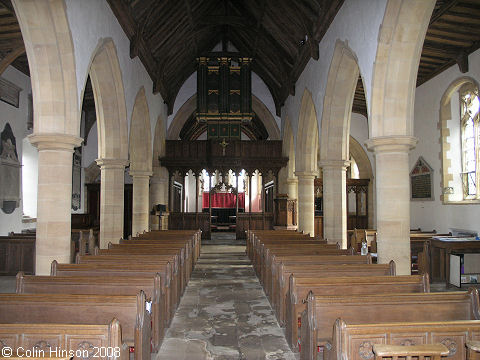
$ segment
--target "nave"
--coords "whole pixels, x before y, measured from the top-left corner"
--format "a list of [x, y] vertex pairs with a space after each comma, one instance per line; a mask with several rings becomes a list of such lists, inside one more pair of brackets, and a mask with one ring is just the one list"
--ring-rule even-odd
[[172, 359], [184, 360], [225, 359], [271, 359], [296, 359], [285, 339], [283, 331], [279, 326], [272, 309], [254, 272], [250, 261], [245, 254], [245, 246], [235, 239], [235, 233], [212, 233], [212, 239], [203, 242], [200, 256], [170, 327], [155, 360]]

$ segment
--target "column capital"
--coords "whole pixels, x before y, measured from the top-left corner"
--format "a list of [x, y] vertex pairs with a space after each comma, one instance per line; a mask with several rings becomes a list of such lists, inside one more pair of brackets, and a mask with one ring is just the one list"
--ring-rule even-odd
[[296, 178], [287, 178], [286, 181], [287, 184], [298, 184], [298, 179]]
[[417, 137], [409, 136], [383, 136], [369, 139], [364, 143], [370, 151], [374, 151], [376, 153], [381, 153], [404, 152], [408, 152], [415, 147], [418, 141]]
[[316, 177], [317, 175], [316, 173], [309, 171], [295, 171], [295, 175], [299, 178], [310, 178], [312, 179]]
[[95, 160], [97, 164], [100, 168], [109, 169], [123, 169], [129, 164], [129, 160], [125, 159], [124, 159], [102, 158], [104, 159], [99, 159]]
[[73, 135], [60, 133], [34, 133], [30, 135], [29, 134], [28, 138], [31, 144], [36, 147], [39, 151], [44, 150], [55, 150], [68, 151], [73, 152], [74, 147], [77, 147], [81, 145], [84, 139]]
[[129, 175], [132, 177], [149, 177], [153, 175], [153, 172], [151, 171], [135, 170], [131, 170], [130, 168]]
[[323, 170], [339, 170], [346, 171], [348, 167], [349, 167], [351, 162], [348, 160], [321, 160], [319, 164], [320, 168], [321, 166]]

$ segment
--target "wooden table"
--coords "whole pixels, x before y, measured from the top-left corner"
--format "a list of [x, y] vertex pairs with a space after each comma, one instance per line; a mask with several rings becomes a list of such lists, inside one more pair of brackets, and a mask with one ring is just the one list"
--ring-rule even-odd
[[472, 237], [433, 237], [430, 243], [430, 274], [432, 281], [445, 281], [448, 288], [449, 284], [450, 262], [450, 254], [455, 253], [461, 254], [464, 253], [480, 253], [480, 240], [476, 240]]

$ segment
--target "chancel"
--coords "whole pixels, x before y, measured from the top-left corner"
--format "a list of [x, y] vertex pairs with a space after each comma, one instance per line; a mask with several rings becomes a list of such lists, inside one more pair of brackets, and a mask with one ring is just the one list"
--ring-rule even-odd
[[82, 358], [123, 359], [356, 359], [427, 358], [472, 359], [480, 357], [479, 293], [480, 137], [479, 97], [480, 67], [480, 0], [243, 0], [0, 0], [0, 349], [37, 351], [58, 348], [80, 352]]

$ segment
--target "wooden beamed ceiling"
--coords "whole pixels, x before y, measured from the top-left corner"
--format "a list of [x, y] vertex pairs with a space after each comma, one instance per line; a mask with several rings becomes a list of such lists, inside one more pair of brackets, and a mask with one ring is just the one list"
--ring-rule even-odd
[[131, 57], [139, 56], [154, 82], [154, 90], [160, 92], [171, 112], [177, 94], [184, 82], [196, 70], [196, 57], [211, 51], [220, 42], [224, 44], [229, 42], [245, 56], [254, 58], [252, 68], [263, 80], [271, 91], [278, 114], [286, 98], [295, 91], [294, 85], [310, 58], [318, 59], [320, 55], [318, 44], [341, 6], [344, 0], [274, 0], [141, 0], [107, 0], [131, 42]]
[[[130, 40], [130, 57], [139, 56], [154, 84], [154, 92], [160, 92], [171, 112], [177, 94], [184, 81], [195, 71], [197, 55], [210, 51], [219, 43], [230, 42], [245, 55], [254, 58], [252, 68], [263, 80], [271, 92], [278, 111], [289, 94], [295, 94], [294, 84], [310, 59], [320, 57], [318, 44], [344, 0], [161, 0], [107, 0]], [[480, 47], [480, 0], [437, 0], [425, 38], [418, 71], [417, 87], [453, 65], [458, 66], [462, 72], [468, 71], [468, 55]], [[21, 32], [10, 0], [0, 0], [0, 67], [6, 61], [29, 76], [29, 69]], [[353, 111], [367, 116], [367, 109], [362, 81], [359, 79], [353, 102]]]

